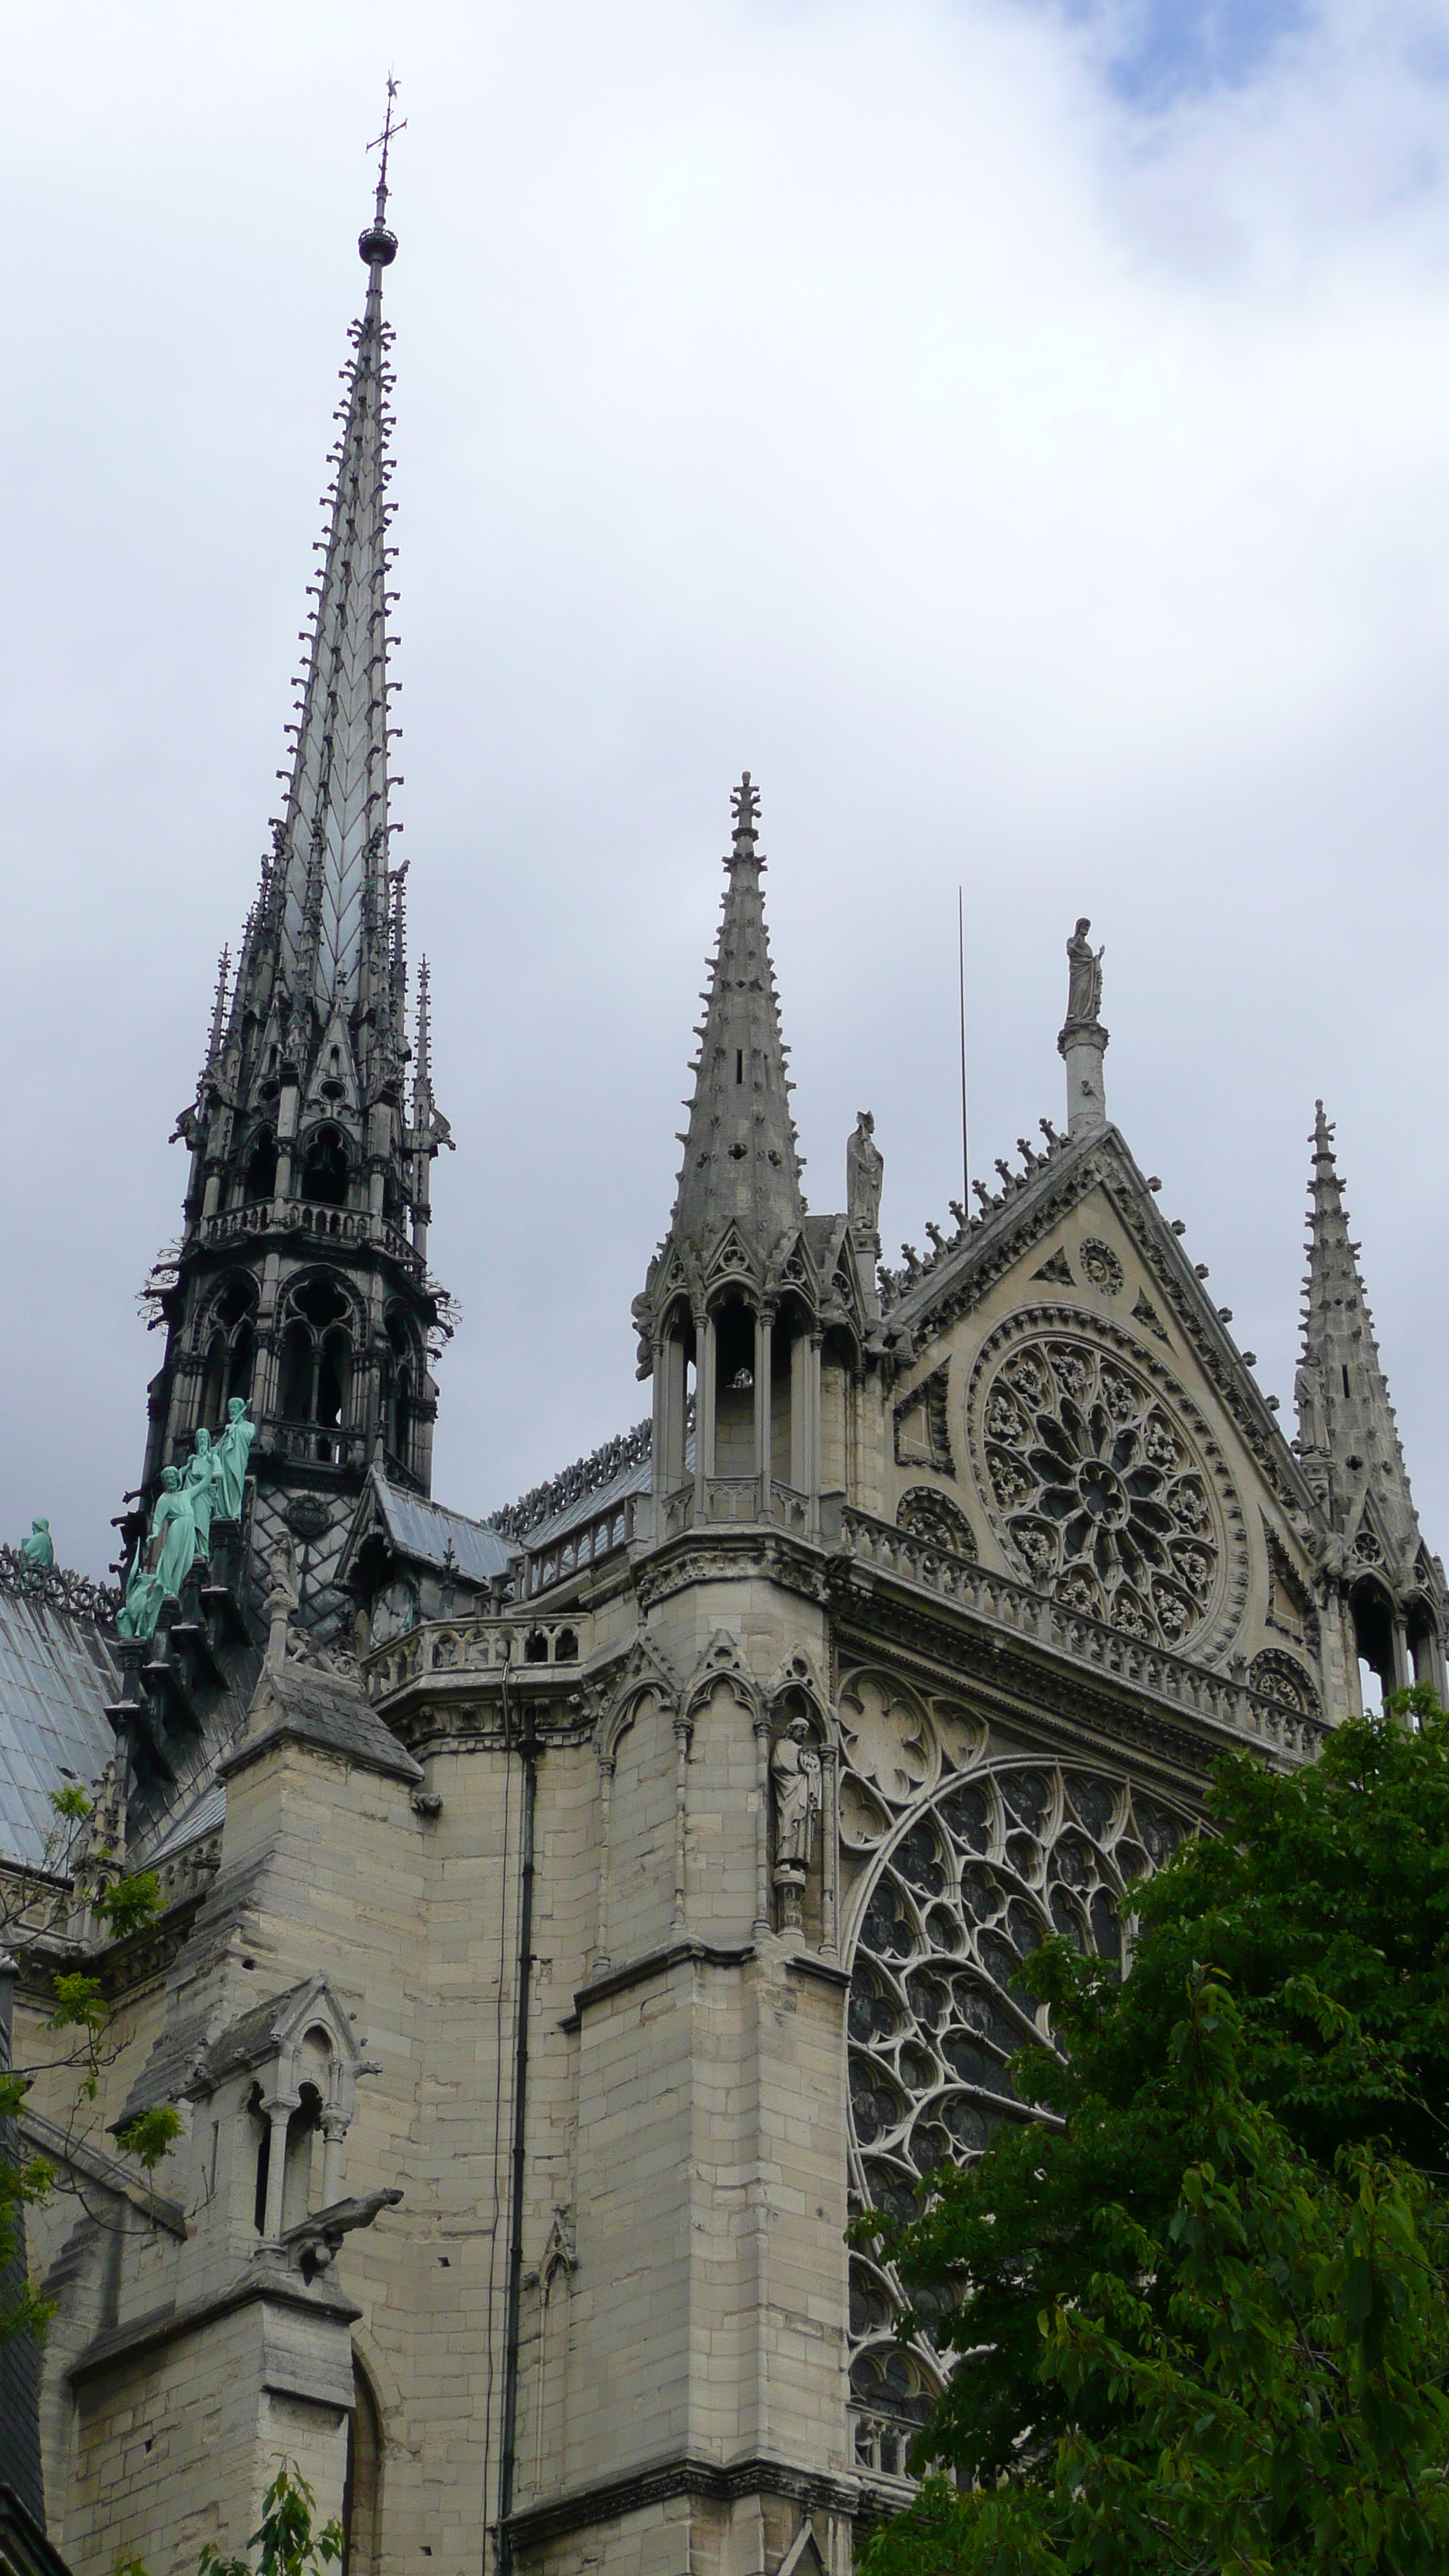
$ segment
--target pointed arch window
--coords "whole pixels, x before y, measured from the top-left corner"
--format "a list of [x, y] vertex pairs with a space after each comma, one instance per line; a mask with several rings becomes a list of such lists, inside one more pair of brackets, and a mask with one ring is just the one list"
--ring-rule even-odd
[[270, 1128], [263, 1128], [255, 1135], [249, 1146], [243, 1170], [243, 1196], [247, 1203], [255, 1204], [268, 1201], [275, 1195], [278, 1155], [277, 1137]]
[[[321, 1431], [338, 1432], [350, 1427], [354, 1357], [352, 1305], [338, 1282], [327, 1274], [312, 1274], [292, 1291], [282, 1340], [278, 1403], [284, 1422], [318, 1426]], [[334, 1442], [319, 1442], [317, 1455], [340, 1460], [341, 1453]]]
[[300, 1185], [302, 1200], [317, 1205], [343, 1207], [349, 1202], [350, 1162], [346, 1140], [335, 1126], [313, 1129], [305, 1141]]
[[203, 1328], [205, 1360], [199, 1421], [213, 1431], [225, 1423], [227, 1403], [232, 1396], [250, 1396], [255, 1346], [254, 1317], [258, 1283], [247, 1274], [238, 1272], [229, 1277], [209, 1307]]

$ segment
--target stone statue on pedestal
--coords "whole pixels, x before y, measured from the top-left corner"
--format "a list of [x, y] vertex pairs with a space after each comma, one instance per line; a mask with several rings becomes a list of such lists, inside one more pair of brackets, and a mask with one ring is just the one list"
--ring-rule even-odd
[[846, 1155], [847, 1185], [847, 1211], [851, 1225], [875, 1234], [878, 1229], [884, 1170], [883, 1156], [874, 1141], [874, 1118], [872, 1112], [858, 1112], [857, 1125], [847, 1142]]
[[776, 1805], [776, 1867], [803, 1874], [808, 1869], [812, 1853], [814, 1826], [822, 1805], [821, 1761], [812, 1741], [810, 1725], [803, 1716], [795, 1716], [773, 1749], [770, 1765]]
[[1106, 948], [1093, 951], [1088, 938], [1090, 919], [1084, 916], [1078, 919], [1073, 936], [1066, 943], [1069, 962], [1069, 992], [1066, 1025], [1094, 1024], [1099, 1020], [1102, 996], [1102, 960]]

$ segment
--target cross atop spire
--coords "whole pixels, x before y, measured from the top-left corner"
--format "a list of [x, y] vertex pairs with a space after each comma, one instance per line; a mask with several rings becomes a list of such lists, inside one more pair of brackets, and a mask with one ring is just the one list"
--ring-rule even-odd
[[393, 105], [400, 85], [390, 71], [387, 77], [387, 98], [384, 129], [367, 147], [368, 151], [378, 150], [380, 154], [373, 225], [364, 231], [359, 240], [359, 253], [368, 264], [380, 268], [389, 265], [396, 255], [397, 243], [385, 220], [389, 190], [387, 176], [389, 150], [392, 139], [406, 129], [407, 119], [393, 120]]

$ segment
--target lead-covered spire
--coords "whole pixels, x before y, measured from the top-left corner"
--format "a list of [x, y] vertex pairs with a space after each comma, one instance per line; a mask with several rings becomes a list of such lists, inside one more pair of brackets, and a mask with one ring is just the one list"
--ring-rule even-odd
[[233, 976], [223, 962], [198, 1094], [177, 1124], [192, 1153], [179, 1251], [157, 1276], [158, 1319], [168, 1326], [164, 1364], [152, 1384], [145, 1492], [148, 1502], [166, 1468], [185, 1468], [199, 1427], [216, 1436], [238, 1398], [251, 1408], [252, 1570], [264, 1594], [268, 1554], [306, 1524], [316, 1572], [305, 1615], [322, 1629], [345, 1623], [349, 1607], [332, 1582], [346, 1520], [376, 1458], [396, 1481], [427, 1491], [436, 1393], [428, 1364], [450, 1330], [445, 1297], [427, 1271], [431, 1162], [450, 1136], [433, 1099], [426, 1003], [411, 1102], [407, 1098], [405, 866], [390, 865], [389, 770], [390, 375], [381, 286], [398, 248], [387, 222], [387, 146], [398, 131], [389, 105], [373, 215], [357, 244], [368, 275], [363, 313], [353, 327], [300, 695], [285, 810], [276, 820]]
[[386, 362], [391, 333], [382, 316], [382, 275], [396, 255], [396, 239], [383, 220], [387, 193], [384, 165], [375, 218], [358, 243], [369, 274], [363, 315], [352, 327], [353, 356], [342, 374], [347, 393], [337, 415], [341, 431], [331, 456], [335, 477], [325, 498], [329, 516], [310, 624], [285, 814], [278, 821], [263, 908], [274, 930], [277, 978], [296, 1002], [310, 1001], [324, 1021], [339, 1001], [347, 1011], [376, 1007], [388, 902], [388, 704], [388, 530], [394, 509], [388, 498], [391, 373]]
[[805, 1213], [784, 1046], [764, 912], [761, 877], [766, 862], [758, 847], [759, 796], [747, 770], [732, 797], [734, 825], [721, 924], [707, 992], [685, 1148], [671, 1224], [671, 1237], [699, 1263], [706, 1263], [732, 1225], [763, 1272], [783, 1240], [797, 1231]]

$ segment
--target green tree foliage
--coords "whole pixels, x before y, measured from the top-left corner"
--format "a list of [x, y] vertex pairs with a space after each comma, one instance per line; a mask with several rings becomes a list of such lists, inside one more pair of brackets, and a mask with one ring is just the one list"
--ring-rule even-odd
[[[201, 2549], [197, 2576], [320, 2576], [320, 2569], [342, 2558], [345, 2543], [341, 2524], [335, 2518], [314, 2536], [315, 2494], [295, 2463], [284, 2460], [264, 2499], [262, 2522], [247, 2544], [248, 2550], [261, 2552], [255, 2566], [248, 2557], [226, 2557], [210, 2542]], [[118, 2560], [114, 2576], [149, 2576], [143, 2559]]]
[[[54, 2310], [17, 2273], [25, 2207], [44, 2201], [63, 2184], [58, 2168], [48, 2157], [16, 2154], [16, 2124], [38, 2069], [16, 2066], [0, 2077], [0, 2342], [22, 2333], [40, 2338]], [[100, 1979], [78, 1971], [64, 1971], [52, 1980], [53, 2008], [45, 2027], [65, 2043], [46, 2068], [74, 2081], [74, 2109], [96, 2100], [108, 2062], [108, 2008]], [[0, 1939], [15, 1945], [31, 1936], [35, 1919], [49, 1900], [55, 1879], [70, 1877], [92, 1806], [84, 1791], [73, 1784], [49, 1794], [55, 1820], [40, 1873], [10, 1869], [0, 1884]], [[139, 1873], [99, 1889], [91, 1898], [91, 1913], [113, 1939], [121, 1939], [149, 1924], [161, 1907], [156, 1873]], [[143, 2114], [120, 2134], [119, 2144], [152, 2176], [183, 2128], [174, 2106], [162, 2104]]]
[[1055, 2046], [1025, 2050], [1014, 2065], [1019, 2092], [1049, 2113], [1048, 2123], [1002, 2126], [979, 2164], [941, 2172], [917, 2221], [863, 2220], [859, 2233], [880, 2240], [919, 2301], [913, 2325], [958, 2359], [917, 2451], [917, 2465], [951, 2469], [872, 2544], [871, 2576], [1026, 2576], [1026, 2570], [1322, 2571], [1322, 2576], [1404, 2576], [1449, 2565], [1449, 2306], [1449, 2129], [1449, 1719], [1423, 1686], [1393, 1702], [1389, 1717], [1343, 1726], [1311, 1769], [1280, 1777], [1247, 1756], [1223, 1765], [1211, 1801], [1216, 1826], [1139, 1892], [1141, 1918], [1128, 1980], [1054, 1942], [1023, 1967], [1023, 1982], [1050, 2009]]
[[315, 2494], [295, 2464], [284, 2461], [265, 2497], [262, 2522], [248, 2544], [248, 2549], [261, 2551], [255, 2569], [246, 2557], [226, 2558], [209, 2543], [200, 2554], [197, 2576], [315, 2576], [322, 2566], [341, 2559], [344, 2545], [342, 2526], [334, 2518], [314, 2537]]

